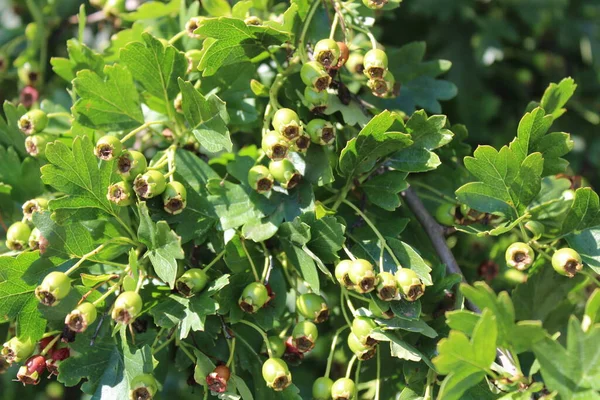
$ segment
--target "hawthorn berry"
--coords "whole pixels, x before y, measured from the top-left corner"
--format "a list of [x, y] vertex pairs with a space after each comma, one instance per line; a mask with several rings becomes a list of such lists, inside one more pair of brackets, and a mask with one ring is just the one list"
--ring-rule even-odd
[[262, 149], [265, 153], [271, 160], [278, 161], [283, 159], [287, 156], [289, 149], [289, 145], [287, 141], [280, 135], [274, 131], [269, 131], [263, 136], [261, 145]]
[[180, 294], [188, 298], [202, 291], [206, 285], [208, 281], [208, 276], [204, 270], [197, 268], [193, 268], [186, 271], [177, 279], [175, 283], [175, 287]]
[[348, 70], [349, 71], [354, 74], [362, 74], [364, 70], [364, 55], [358, 52], [352, 52], [348, 57], [348, 59], [345, 65]]
[[354, 283], [350, 280], [349, 276], [349, 272], [353, 264], [353, 260], [342, 260], [335, 266], [335, 275], [338, 282], [343, 286], [348, 289], [354, 289]]
[[41, 212], [47, 209], [48, 205], [48, 200], [41, 198], [37, 198], [26, 201], [22, 206], [22, 210], [24, 215], [25, 220], [31, 221], [34, 212]]
[[20, 367], [17, 373], [17, 380], [26, 385], [36, 385], [40, 382], [41, 375], [44, 371], [46, 367], [46, 361], [44, 356], [38, 354], [30, 357], [23, 366]]
[[35, 288], [35, 295], [42, 304], [46, 306], [55, 306], [59, 304], [61, 300], [65, 298], [69, 293], [71, 289], [71, 280], [65, 273], [57, 271], [52, 271], [45, 277], [40, 285]]
[[36, 134], [26, 137], [25, 142], [25, 148], [28, 154], [33, 157], [44, 157], [45, 155], [46, 145], [52, 141], [52, 136], [45, 134]]
[[300, 135], [294, 140], [293, 140], [291, 148], [293, 149], [291, 150], [301, 153], [305, 153], [308, 149], [309, 148], [311, 143], [311, 139], [309, 135], [304, 133]]
[[386, 54], [383, 50], [377, 49], [372, 49], [367, 52], [364, 56], [363, 62], [364, 66], [364, 74], [370, 79], [380, 79], [384, 77], [387, 72], [388, 64], [388, 59]]
[[302, 316], [317, 323], [321, 323], [327, 320], [329, 316], [329, 308], [324, 298], [318, 294], [312, 293], [306, 293], [298, 297], [296, 301], [296, 309]]
[[43, 111], [39, 109], [29, 111], [22, 116], [18, 121], [18, 126], [21, 131], [27, 135], [31, 135], [43, 131], [47, 127], [48, 123], [48, 119], [47, 114]]
[[11, 250], [18, 251], [22, 251], [27, 247], [29, 238], [31, 234], [31, 230], [28, 224], [20, 221], [12, 224], [8, 229], [6, 235], [6, 246]]
[[92, 303], [88, 302], [83, 302], [67, 315], [65, 319], [65, 325], [72, 331], [79, 333], [83, 332], [96, 320], [97, 316], [97, 312], [96, 308]]
[[163, 193], [166, 188], [166, 180], [164, 176], [161, 172], [154, 170], [147, 170], [146, 172], [136, 177], [133, 184], [134, 190], [140, 198], [147, 199], [152, 198], [159, 195]]
[[388, 0], [362, 0], [363, 4], [368, 8], [376, 10], [380, 9], [385, 6], [388, 2]]
[[348, 336], [347, 341], [348, 346], [352, 352], [356, 355], [358, 359], [364, 361], [372, 358], [376, 353], [376, 346], [368, 346], [362, 343], [353, 332], [350, 332]]
[[522, 271], [527, 269], [533, 264], [535, 256], [533, 249], [527, 244], [522, 242], [517, 242], [510, 245], [507, 249], [505, 253], [505, 259], [508, 266], [516, 269]]
[[35, 87], [31, 86], [25, 86], [20, 92], [19, 97], [19, 101], [26, 109], [30, 109], [39, 99], [39, 92]]
[[185, 29], [188, 36], [191, 38], [197, 39], [201, 39], [203, 35], [197, 34], [195, 32], [195, 30], [199, 28], [201, 23], [205, 18], [206, 17], [191, 17], [185, 25]]
[[227, 383], [230, 377], [230, 369], [224, 365], [220, 365], [215, 367], [214, 371], [207, 375], [206, 380], [207, 385], [210, 391], [218, 393], [224, 393], [227, 389]]
[[109, 161], [119, 157], [123, 149], [122, 144], [118, 138], [114, 136], [109, 135], [105, 135], [98, 140], [94, 150], [94, 154], [100, 159], [104, 161]]
[[122, 13], [126, 11], [126, 7], [125, 0], [106, 0], [106, 1], [103, 7], [103, 11], [106, 16], [116, 18]]
[[348, 277], [353, 284], [356, 291], [360, 293], [367, 293], [373, 291], [377, 284], [377, 277], [375, 274], [373, 266], [370, 262], [364, 259], [357, 259], [353, 261], [348, 273]]
[[127, 149], [123, 151], [117, 159], [116, 166], [117, 171], [121, 176], [125, 180], [132, 180], [140, 174], [144, 173], [147, 167], [147, 161], [145, 156], [141, 152]]
[[142, 310], [143, 302], [141, 297], [138, 293], [131, 291], [124, 291], [116, 299], [114, 303], [111, 315], [112, 319], [121, 324], [127, 325], [133, 322]]
[[128, 206], [134, 204], [135, 199], [133, 191], [130, 183], [126, 181], [120, 181], [109, 186], [106, 197], [110, 201], [118, 206]]
[[338, 60], [341, 55], [341, 51], [338, 44], [335, 40], [331, 39], [322, 39], [315, 44], [313, 55], [314, 60], [321, 64], [326, 68], [329, 68], [333, 66], [337, 66]]
[[167, 183], [165, 189], [162, 194], [163, 203], [164, 209], [167, 213], [175, 215], [179, 214], [186, 208], [187, 202], [187, 191], [183, 184], [177, 181], [172, 181]]
[[262, 24], [262, 20], [259, 18], [255, 16], [249, 16], [244, 19], [244, 23], [247, 25], [256, 26], [258, 26]]
[[372, 332], [377, 326], [374, 321], [370, 318], [362, 316], [359, 316], [354, 318], [352, 322], [351, 330], [358, 340], [360, 344], [370, 347], [375, 345], [378, 341], [370, 336]]
[[446, 226], [453, 226], [455, 221], [456, 205], [451, 203], [441, 203], [436, 209], [435, 214], [435, 218], [437, 221], [439, 223]]
[[413, 270], [406, 268], [399, 268], [395, 275], [398, 285], [403, 296], [406, 300], [411, 301], [415, 301], [423, 295], [425, 290], [425, 286], [422, 282], [418, 276]]
[[281, 391], [288, 387], [292, 382], [292, 376], [286, 363], [281, 358], [269, 358], [263, 363], [262, 370], [263, 379], [264, 379], [268, 387], [276, 391]]
[[38, 250], [40, 247], [40, 243], [41, 233], [38, 228], [34, 228], [31, 232], [31, 233], [28, 239], [28, 244], [29, 248], [33, 251]]
[[290, 335], [285, 342], [286, 349], [283, 356], [283, 360], [290, 365], [297, 366], [301, 364], [304, 358], [304, 353], [299, 350], [295, 345], [292, 337]]
[[309, 87], [319, 92], [323, 91], [328, 88], [331, 82], [331, 77], [325, 69], [319, 62], [314, 61], [310, 61], [303, 64], [300, 72], [303, 83]]
[[2, 357], [10, 364], [16, 362], [20, 362], [30, 356], [34, 352], [35, 344], [28, 338], [22, 340], [15, 336], [3, 344], [1, 352]]
[[261, 308], [265, 305], [269, 297], [268, 291], [264, 284], [257, 282], [253, 282], [245, 287], [239, 299], [238, 303], [240, 307], [244, 312], [251, 313], [255, 313]]
[[287, 189], [291, 189], [298, 185], [302, 177], [295, 168], [294, 164], [288, 159], [284, 159], [279, 161], [271, 161], [269, 165], [269, 170], [271, 174], [274, 178], [283, 188]]
[[391, 72], [388, 71], [382, 78], [372, 78], [368, 81], [367, 85], [375, 96], [383, 98], [387, 98], [392, 97], [394, 90], [395, 80]]
[[152, 400], [158, 391], [158, 384], [156, 380], [152, 375], [148, 374], [137, 375], [130, 383], [129, 400]]
[[333, 383], [331, 390], [333, 400], [351, 400], [355, 398], [356, 392], [356, 388], [355, 384], [353, 380], [348, 378], [340, 378]]
[[46, 368], [50, 373], [52, 375], [58, 375], [58, 368], [62, 362], [66, 359], [70, 357], [70, 348], [65, 346], [66, 347], [61, 347], [53, 349], [48, 353], [48, 357], [46, 359]]
[[331, 400], [331, 395], [333, 383], [333, 380], [327, 377], [318, 377], [314, 382], [312, 388], [312, 392], [313, 400]]
[[312, 120], [307, 124], [306, 129], [313, 143], [323, 145], [328, 145], [332, 143], [335, 139], [336, 135], [335, 127], [330, 122], [323, 119], [318, 118]]
[[[284, 354], [286, 350], [286, 344], [283, 339], [278, 336], [270, 336], [267, 338], [272, 352], [272, 357], [277, 358], [281, 358]], [[268, 354], [267, 346], [263, 343], [263, 351], [261, 352]]]
[[274, 180], [268, 168], [262, 165], [255, 165], [249, 170], [248, 175], [248, 183], [253, 189], [259, 193], [266, 193], [270, 191], [273, 185]]
[[310, 321], [305, 320], [297, 323], [292, 332], [292, 340], [294, 345], [299, 351], [304, 353], [309, 351], [313, 349], [316, 341], [318, 337], [318, 328], [314, 323]]
[[388, 272], [382, 272], [378, 274], [378, 279], [379, 281], [376, 287], [377, 294], [378, 298], [384, 301], [391, 301], [397, 299], [399, 295], [398, 284], [396, 279], [394, 275]]
[[328, 101], [328, 95], [327, 91], [317, 91], [311, 87], [307, 86], [304, 91], [304, 96], [305, 100], [308, 104], [310, 111], [316, 113], [323, 113], [327, 107]]
[[17, 69], [18, 76], [23, 85], [27, 86], [31, 86], [35, 87], [38, 84], [40, 76], [40, 69], [38, 64], [30, 61], [25, 63]]
[[338, 69], [345, 65], [349, 57], [349, 49], [346, 43], [337, 41], [337, 44], [340, 50], [340, 55], [337, 63], [334, 67]]
[[572, 278], [579, 272], [583, 269], [582, 258], [578, 252], [570, 248], [562, 248], [553, 253], [552, 259], [552, 265], [555, 271], [562, 275]]
[[273, 116], [272, 123], [275, 130], [285, 139], [290, 140], [294, 140], [301, 134], [303, 129], [298, 115], [296, 112], [288, 108], [282, 108], [277, 110]]

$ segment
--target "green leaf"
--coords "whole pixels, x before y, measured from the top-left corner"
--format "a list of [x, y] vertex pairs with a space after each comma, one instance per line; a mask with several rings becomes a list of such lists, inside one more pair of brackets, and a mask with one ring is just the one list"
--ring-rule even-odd
[[600, 289], [596, 288], [587, 301], [583, 318], [582, 325], [583, 330], [586, 331], [593, 325], [600, 321]]
[[392, 238], [385, 238], [388, 244], [400, 262], [402, 268], [409, 268], [415, 272], [426, 286], [434, 285], [430, 274], [431, 269], [425, 262], [421, 256], [415, 251], [413, 247], [399, 240]]
[[223, 66], [249, 61], [267, 51], [269, 46], [280, 44], [291, 39], [289, 33], [264, 25], [258, 26], [246, 25], [243, 20], [224, 17], [208, 18], [202, 21], [194, 33], [213, 39], [204, 41], [204, 53], [198, 68], [203, 71], [203, 76], [213, 75]]
[[600, 387], [600, 370], [598, 362], [600, 358], [600, 349], [597, 345], [600, 341], [600, 325], [595, 325], [587, 332], [583, 331], [578, 320], [573, 315], [568, 323], [567, 346], [565, 350], [558, 342], [548, 337], [534, 345], [534, 351], [540, 366], [542, 376], [547, 387], [551, 390], [557, 390], [561, 398], [570, 399], [574, 398], [589, 399], [597, 398]]
[[316, 146], [312, 145], [305, 154], [303, 154], [292, 152], [288, 157], [293, 163], [297, 170], [301, 173], [304, 180], [319, 186], [323, 186], [331, 183], [335, 180], [333, 171], [330, 160], [331, 151], [325, 146]]
[[114, 161], [104, 162], [99, 162], [93, 152], [93, 145], [88, 137], [76, 137], [73, 141], [71, 150], [61, 142], [57, 141], [47, 144], [46, 157], [49, 163], [41, 168], [43, 182], [66, 194], [49, 202], [49, 208], [57, 214], [57, 218], [62, 219], [82, 209], [97, 209], [109, 215], [118, 216], [119, 211], [118, 207], [109, 201], [106, 196], [106, 191], [109, 186], [116, 178], [116, 172], [114, 166]]
[[320, 289], [319, 275], [314, 260], [301, 248], [311, 240], [311, 229], [309, 225], [297, 219], [292, 222], [287, 222], [280, 225], [278, 236], [281, 242], [283, 248], [290, 263], [301, 272], [303, 277], [306, 282], [314, 292], [319, 293]]
[[377, 330], [373, 331], [370, 335], [371, 338], [381, 341], [386, 341], [390, 342], [390, 349], [392, 357], [418, 362], [422, 360], [431, 368], [435, 368], [434, 367], [430, 360], [418, 350], [416, 348], [405, 341], [400, 339], [399, 335], [393, 332]]
[[575, 199], [563, 222], [561, 230], [562, 234], [582, 231], [586, 229], [600, 225], [600, 201], [598, 195], [590, 188], [578, 188], [575, 194]]
[[[20, 157], [25, 157], [27, 153], [25, 148], [23, 134], [18, 127], [18, 119], [27, 111], [23, 105], [16, 106], [6, 100], [3, 105], [4, 116], [0, 116], [0, 144], [1, 144], [7, 147], [13, 147]], [[0, 156], [0, 160], [4, 159]]]
[[369, 200], [372, 203], [388, 211], [394, 211], [401, 203], [399, 193], [408, 188], [408, 184], [406, 181], [406, 173], [398, 171], [388, 171], [380, 175], [377, 175], [361, 184], [361, 188], [363, 189]]
[[171, 45], [165, 45], [148, 33], [144, 33], [142, 37], [144, 44], [137, 42], [131, 43], [121, 50], [120, 55], [121, 62], [125, 64], [131, 72], [134, 79], [139, 82], [147, 92], [161, 100], [168, 109], [173, 108], [173, 101], [179, 92], [179, 87], [177, 82], [178, 76], [184, 76], [187, 70], [188, 62], [184, 54]]
[[300, 216], [300, 219], [310, 227], [310, 240], [306, 245], [319, 259], [325, 263], [333, 263], [339, 259], [337, 253], [341, 250], [345, 240], [344, 232], [346, 227], [342, 224], [333, 216], [326, 216], [319, 219], [316, 218], [314, 212], [306, 212]]
[[101, 76], [103, 75], [104, 60], [101, 55], [97, 53], [76, 39], [71, 39], [67, 41], [67, 50], [70, 58], [53, 57], [50, 61], [54, 72], [65, 80], [70, 82], [75, 78], [77, 73], [82, 70], [90, 70]]
[[169, 295], [166, 299], [161, 300], [158, 305], [150, 310], [150, 315], [152, 315], [156, 324], [161, 327], [166, 328], [171, 328], [175, 326], [179, 326], [179, 339], [183, 340], [188, 337], [190, 331], [203, 331], [205, 327], [206, 317], [209, 315], [215, 315], [219, 308], [218, 303], [210, 297], [211, 292], [206, 290], [197, 295], [189, 299], [173, 294]]
[[231, 14], [231, 7], [226, 0], [204, 0], [202, 3], [203, 8], [207, 11], [210, 16], [218, 17], [222, 16], [226, 16]]
[[551, 83], [544, 93], [540, 105], [549, 114], [551, 114], [553, 119], [555, 120], [561, 116], [566, 111], [563, 107], [572, 96], [576, 90], [577, 86], [572, 78], [565, 78], [557, 84]]
[[128, 13], [120, 13], [119, 17], [127, 21], [134, 21], [148, 19], [154, 19], [175, 14], [179, 11], [180, 4], [181, 4], [179, 0], [171, 0], [170, 2], [166, 3], [158, 1], [152, 1], [146, 2], [137, 7], [135, 11]]
[[444, 380], [440, 388], [437, 399], [440, 400], [459, 400], [464, 398], [463, 396], [466, 391], [476, 385], [483, 380], [486, 374], [482, 371], [475, 367], [465, 366], [457, 371], [449, 373]]
[[438, 336], [437, 332], [421, 319], [411, 320], [410, 320], [397, 317], [389, 319], [376, 319], [376, 322], [381, 325], [384, 329], [389, 330], [403, 330], [409, 332], [418, 333], [422, 335], [430, 338], [434, 338]]
[[412, 142], [408, 134], [387, 131], [392, 125], [399, 115], [386, 110], [376, 116], [359, 132], [358, 136], [348, 141], [340, 156], [339, 163], [339, 167], [341, 174], [349, 178], [354, 176], [371, 170], [378, 159], [389, 155], [402, 148], [409, 146]]
[[124, 130], [138, 127], [144, 123], [144, 119], [141, 108], [137, 89], [133, 81], [131, 73], [123, 66], [116, 64], [111, 66], [107, 65], [104, 69], [104, 77], [90, 70], [79, 71], [73, 83], [75, 90], [80, 97], [73, 107], [78, 122], [87, 127], [104, 130]]
[[200, 144], [211, 152], [216, 152], [224, 149], [228, 151], [232, 151], [232, 144], [227, 126], [228, 120], [228, 114], [224, 103], [215, 95], [210, 95], [207, 99], [195, 89], [191, 83], [179, 79], [179, 85], [182, 95], [183, 100], [182, 104], [185, 117], [191, 128], [194, 135]]
[[181, 238], [171, 230], [169, 226], [165, 221], [153, 222], [149, 214], [146, 202], [139, 202], [138, 207], [140, 218], [140, 224], [138, 230], [138, 239], [149, 249], [146, 253], [150, 260], [158, 277], [173, 288], [177, 275], [177, 259], [184, 259], [184, 252], [181, 246]]
[[55, 268], [52, 262], [45, 258], [40, 258], [39, 251], [21, 253], [18, 257], [0, 256], [0, 323], [16, 320], [17, 324], [17, 336], [24, 339], [28, 337], [34, 342], [41, 338], [46, 328], [46, 320], [42, 318], [37, 307], [39, 302], [34, 295], [35, 288], [41, 281], [46, 274]]
[[544, 162], [541, 153], [532, 153], [523, 160], [520, 167], [519, 172], [511, 186], [511, 190], [513, 194], [513, 200], [517, 208], [523, 209], [530, 204], [533, 199], [537, 196], [541, 188], [541, 179]]
[[39, 195], [44, 191], [44, 187], [40, 178], [40, 166], [38, 161], [32, 157], [28, 157], [21, 160], [14, 147], [5, 148], [0, 145], [0, 182], [11, 187], [11, 196], [12, 200], [22, 203]]

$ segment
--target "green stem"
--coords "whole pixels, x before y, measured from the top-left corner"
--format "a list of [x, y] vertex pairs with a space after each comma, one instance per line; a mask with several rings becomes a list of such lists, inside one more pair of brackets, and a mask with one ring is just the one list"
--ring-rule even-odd
[[385, 239], [370, 219], [356, 206], [349, 201], [345, 199], [342, 202], [354, 210], [369, 226], [373, 231], [378, 238], [382, 247], [385, 248], [397, 266], [401, 266], [401, 264], [390, 247], [388, 245]]
[[257, 282], [260, 282], [260, 278], [257, 272], [255, 264], [246, 247], [244, 239], [241, 239], [241, 244], [244, 251], [248, 259], [251, 266], [252, 271]]
[[312, 4], [310, 9], [304, 22], [301, 34], [299, 37], [298, 44], [297, 49], [298, 47], [300, 57], [302, 62], [304, 63], [308, 61], [308, 55], [306, 51], [306, 45], [305, 41], [309, 26], [320, 3], [320, 0], [314, 0], [313, 4]]
[[356, 258], [347, 247], [344, 243], [342, 246], [344, 251], [352, 261], [356, 260]]
[[344, 306], [343, 301], [345, 294], [345, 290], [342, 286], [341, 288], [340, 297], [341, 301], [340, 303], [340, 307], [342, 311], [343, 316], [348, 326], [350, 326], [353, 324], [352, 323], [349, 318], [346, 310]]
[[332, 210], [336, 211], [346, 198], [346, 197], [351, 189], [352, 185], [352, 179], [348, 179], [345, 185], [339, 193], [336, 200], [334, 204], [331, 208], [332, 208]]
[[330, 350], [329, 357], [328, 355], [326, 370], [324, 375], [325, 377], [329, 377], [333, 360], [335, 348], [339, 337], [342, 332], [349, 327], [347, 324], [346, 326], [340, 327], [336, 332], [333, 338]]
[[344, 288], [343, 287], [343, 292], [345, 296], [347, 305], [350, 310], [353, 317], [356, 315], [356, 310], [353, 305], [348, 295], [348, 290]]
[[109, 242], [102, 244], [95, 249], [88, 253], [82, 256], [79, 261], [78, 261], [69, 269], [64, 273], [68, 276], [74, 272], [89, 258], [99, 253], [110, 241]]
[[[174, 341], [177, 335], [174, 332], [173, 335], [169, 338], [163, 343], [157, 347], [153, 350], [152, 351], [152, 355], [155, 355], [167, 346]], [[193, 358], [192, 361], [195, 361]], [[184, 349], [181, 347], [180, 347], [180, 348]]]
[[368, 36], [369, 40], [371, 41], [371, 45], [373, 49], [376, 49], [377, 47], [377, 42], [375, 38], [372, 33], [368, 30], [357, 26], [355, 25], [351, 25], [351, 28], [358, 31], [363, 33]]
[[228, 360], [226, 364], [227, 367], [230, 367], [234, 359], [235, 349], [235, 342], [236, 338], [234, 337], [231, 341], [227, 341], [228, 345], [229, 345], [230, 353]]
[[359, 295], [359, 294], [352, 292], [348, 290], [346, 291], [346, 295], [348, 295], [365, 302], [369, 303], [372, 301], [364, 297]]
[[129, 139], [150, 126], [155, 125], [162, 124], [166, 124], [166, 122], [164, 121], [150, 121], [143, 124], [137, 128], [133, 130], [120, 139], [121, 143], [125, 142]]
[[332, 41], [335, 37], [335, 33], [338, 25], [339, 19], [339, 14], [337, 13], [335, 13], [334, 17], [330, 31], [330, 34], [329, 39], [332, 39]]
[[154, 349], [158, 343], [160, 339], [160, 338], [166, 329], [164, 327], [160, 329], [155, 338], [151, 346], [152, 349]]
[[67, 118], [71, 119], [72, 117], [70, 113], [66, 112], [56, 112], [54, 113], [48, 113], [47, 116], [49, 118]]
[[259, 243], [261, 244], [265, 257], [263, 271], [261, 275], [261, 282], [266, 282], [268, 278], [268, 273], [270, 265], [270, 253], [263, 241]]
[[[114, 284], [100, 297], [93, 302], [91, 303], [95, 306], [96, 306], [106, 299], [108, 297], [118, 289], [124, 279], [123, 277], [122, 279], [121, 278], [118, 282]], [[123, 276], [124, 278], [125, 274]]]
[[355, 361], [357, 360], [357, 356], [355, 355], [353, 355], [353, 356], [348, 364], [346, 373], [345, 377], [349, 379], [351, 374], [352, 369]]
[[56, 330], [54, 331], [48, 332], [42, 335], [42, 339], [62, 333], [62, 331]]
[[240, 320], [239, 323], [242, 323], [251, 327], [259, 333], [262, 337], [265, 344], [267, 348], [268, 354], [270, 358], [273, 357], [272, 349], [270, 343], [266, 334], [262, 329], [253, 323], [250, 322], [245, 320]]
[[54, 339], [51, 340], [41, 352], [40, 354], [41, 356], [45, 356], [52, 348], [60, 338], [61, 336], [61, 334], [57, 334]]
[[185, 35], [187, 34], [187, 30], [182, 30], [176, 34], [170, 39], [168, 40], [168, 44], [173, 44], [176, 42]]
[[[358, 360], [357, 366], [355, 372], [355, 377], [354, 381], [358, 392], [359, 389], [358, 388], [360, 381], [360, 373], [362, 364], [362, 360]], [[379, 354], [379, 351], [378, 352]]]
[[206, 265], [203, 269], [205, 272], [209, 270], [212, 267], [223, 257], [226, 252], [226, 250], [224, 250], [217, 254], [217, 255], [210, 263]]
[[380, 375], [381, 363], [381, 359], [380, 352], [381, 354], [380, 348], [376, 356], [377, 358], [376, 363], [377, 361], [376, 370], [376, 383], [375, 395], [374, 400], [379, 400], [380, 398], [380, 394], [381, 380]]
[[[186, 344], [187, 343], [178, 341], [178, 346], [194, 364], [197, 362], [196, 357], [192, 354], [186, 348]], [[176, 337], [176, 333], [172, 336]]]
[[433, 386], [435, 382], [436, 372], [432, 369], [430, 369], [427, 374], [426, 389], [424, 395], [423, 400], [432, 400]]

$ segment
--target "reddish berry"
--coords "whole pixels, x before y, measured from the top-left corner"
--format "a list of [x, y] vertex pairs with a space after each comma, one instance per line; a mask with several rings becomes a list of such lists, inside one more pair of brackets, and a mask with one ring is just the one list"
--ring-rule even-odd
[[215, 368], [206, 378], [206, 380], [208, 387], [212, 392], [221, 393], [225, 392], [227, 389], [227, 383], [230, 377], [230, 371], [228, 367], [224, 365], [220, 365]]

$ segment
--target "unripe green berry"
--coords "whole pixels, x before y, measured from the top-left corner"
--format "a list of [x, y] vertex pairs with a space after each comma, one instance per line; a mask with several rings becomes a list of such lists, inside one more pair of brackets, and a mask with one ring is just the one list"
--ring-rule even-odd
[[374, 95], [381, 98], [388, 98], [393, 97], [395, 84], [395, 79], [392, 73], [388, 71], [383, 78], [373, 78], [369, 79], [367, 85], [371, 90]]
[[187, 35], [191, 38], [197, 39], [201, 39], [203, 35], [197, 34], [195, 32], [200, 26], [202, 22], [206, 17], [199, 16], [197, 17], [193, 17], [185, 24], [185, 28]]
[[4, 343], [1, 352], [2, 357], [10, 364], [16, 362], [20, 362], [28, 358], [34, 351], [35, 345], [29, 338], [22, 340], [17, 337], [14, 337]]
[[133, 150], [124, 150], [117, 160], [116, 165], [117, 172], [121, 175], [124, 180], [131, 181], [140, 174], [144, 173], [147, 167], [147, 161], [145, 156], [141, 152]]
[[268, 387], [276, 391], [281, 391], [288, 387], [292, 382], [292, 377], [287, 365], [281, 358], [269, 358], [264, 363], [262, 367], [262, 375]]
[[354, 318], [351, 328], [352, 332], [356, 337], [361, 345], [365, 346], [370, 347], [374, 346], [378, 341], [374, 339], [370, 336], [372, 332], [377, 326], [371, 318], [360, 316]]
[[363, 54], [362, 54], [358, 52], [354, 52], [349, 55], [348, 60], [345, 65], [348, 70], [352, 73], [357, 74], [362, 74], [364, 70], [364, 58]]
[[310, 136], [306, 133], [302, 133], [296, 138], [292, 141], [292, 144], [291, 149], [296, 152], [303, 153], [307, 151], [310, 146], [311, 142]]
[[340, 378], [333, 383], [331, 391], [333, 400], [353, 400], [356, 395], [356, 388], [355, 384], [353, 380], [348, 378]]
[[262, 165], [255, 165], [249, 170], [248, 175], [248, 182], [251, 187], [256, 191], [260, 193], [265, 193], [270, 191], [273, 185], [273, 178], [268, 168]]
[[348, 289], [354, 289], [354, 283], [350, 280], [349, 276], [349, 272], [352, 266], [353, 262], [352, 260], [342, 260], [335, 266], [335, 274], [336, 278], [341, 285]]
[[71, 330], [78, 333], [84, 332], [97, 318], [97, 312], [96, 308], [92, 303], [88, 302], [83, 302], [67, 315], [65, 319], [65, 325]]
[[22, 206], [22, 210], [24, 215], [25, 220], [31, 221], [32, 217], [35, 212], [42, 212], [48, 208], [48, 200], [44, 198], [37, 198], [26, 201]]
[[507, 249], [505, 253], [505, 259], [508, 266], [516, 269], [522, 271], [527, 269], [533, 264], [535, 256], [533, 249], [527, 244], [522, 242], [517, 242], [510, 245]]
[[44, 111], [37, 109], [28, 112], [21, 117], [18, 121], [18, 125], [20, 130], [27, 135], [29, 135], [43, 131], [48, 125], [48, 119], [47, 115]]
[[133, 186], [136, 193], [140, 198], [147, 199], [152, 198], [161, 194], [162, 194], [166, 187], [166, 180], [163, 174], [156, 170], [147, 170], [145, 173], [137, 176], [134, 181]]
[[21, 222], [14, 222], [8, 229], [6, 235], [6, 245], [10, 250], [17, 251], [22, 251], [27, 247], [29, 238], [31, 234], [31, 230], [28, 224]]
[[293, 330], [292, 335], [292, 341], [294, 345], [300, 352], [304, 353], [309, 351], [313, 349], [316, 341], [318, 337], [318, 329], [316, 325], [310, 321], [304, 320], [297, 323]]
[[242, 310], [248, 313], [255, 313], [266, 304], [269, 298], [268, 290], [265, 285], [259, 282], [253, 282], [246, 286], [243, 291], [238, 302], [239, 305]]
[[409, 301], [415, 301], [423, 295], [425, 290], [425, 286], [422, 282], [418, 276], [413, 270], [406, 268], [400, 268], [396, 273], [396, 279], [401, 292], [404, 298]]
[[456, 205], [451, 203], [443, 203], [438, 206], [435, 212], [435, 217], [438, 223], [447, 226], [453, 226], [455, 221]]
[[287, 159], [284, 159], [279, 161], [271, 161], [269, 165], [269, 170], [271, 174], [274, 178], [283, 188], [287, 189], [291, 189], [298, 185], [302, 177], [295, 168], [295, 167], [291, 161]]
[[296, 306], [297, 312], [306, 318], [315, 322], [316, 323], [321, 323], [327, 320], [329, 316], [329, 309], [325, 300], [322, 296], [314, 293], [307, 293], [298, 297], [296, 301]]
[[335, 139], [336, 134], [335, 127], [329, 122], [323, 119], [316, 118], [310, 121], [307, 125], [306, 129], [313, 143], [323, 145], [328, 145], [332, 143]]
[[315, 45], [313, 55], [314, 59], [321, 64], [326, 68], [329, 68], [337, 65], [341, 52], [338, 44], [335, 40], [331, 39], [322, 39]]
[[302, 67], [300, 72], [303, 83], [308, 86], [319, 92], [323, 91], [328, 88], [331, 82], [331, 77], [325, 69], [321, 64], [315, 61], [309, 61], [311, 62], [304, 63]]
[[202, 291], [205, 287], [208, 282], [208, 276], [204, 270], [197, 268], [193, 268], [186, 271], [177, 279], [175, 283], [175, 287], [179, 293], [188, 298]]
[[151, 375], [149, 374], [137, 375], [131, 382], [130, 385], [129, 400], [152, 400], [158, 391], [158, 385], [156, 379]]
[[38, 64], [33, 62], [27, 62], [18, 68], [18, 76], [20, 80], [24, 86], [31, 86], [35, 87], [38, 84], [40, 76], [40, 69]]
[[287, 155], [289, 150], [289, 145], [287, 141], [280, 135], [274, 131], [269, 131], [263, 136], [261, 145], [262, 149], [269, 158], [276, 161], [284, 159]]
[[378, 298], [384, 301], [391, 301], [399, 298], [399, 294], [398, 285], [396, 279], [394, 275], [388, 272], [381, 272], [378, 276], [379, 283], [377, 285], [376, 289]]
[[360, 342], [357, 336], [351, 331], [348, 336], [347, 342], [348, 346], [352, 352], [356, 355], [359, 360], [364, 361], [369, 359], [373, 357], [376, 353], [376, 347], [372, 346], [368, 346]]
[[327, 107], [328, 101], [328, 92], [324, 90], [319, 92], [309, 86], [307, 86], [304, 91], [304, 97], [307, 104], [311, 112], [318, 113], [323, 113]]
[[25, 140], [25, 148], [28, 154], [33, 157], [44, 157], [45, 155], [46, 145], [52, 141], [51, 135], [45, 134], [33, 134], [35, 135], [28, 136]]
[[363, 62], [364, 64], [364, 73], [370, 80], [375, 78], [380, 79], [384, 77], [387, 72], [388, 64], [388, 59], [386, 54], [383, 50], [377, 49], [372, 49], [367, 52], [364, 56]]
[[167, 183], [166, 187], [162, 195], [164, 209], [167, 213], [175, 215], [179, 214], [186, 208], [187, 202], [187, 191], [183, 184], [177, 181], [174, 181]]
[[370, 262], [364, 259], [355, 259], [353, 262], [348, 274], [350, 280], [354, 285], [354, 290], [360, 293], [367, 293], [374, 290], [378, 281], [374, 271], [373, 266]]
[[285, 139], [289, 140], [293, 140], [299, 136], [302, 132], [302, 128], [298, 114], [294, 111], [288, 108], [282, 108], [277, 110], [273, 116], [272, 123], [275, 130]]
[[135, 198], [133, 191], [129, 182], [125, 181], [120, 181], [109, 186], [106, 197], [110, 201], [118, 206], [128, 206], [134, 204]]
[[34, 228], [31, 232], [30, 237], [29, 235], [28, 243], [29, 247], [32, 251], [37, 250], [41, 247], [40, 246], [41, 233], [38, 228]]
[[327, 377], [320, 377], [314, 381], [312, 388], [312, 392], [313, 400], [331, 400], [331, 393], [333, 384], [333, 380]]
[[122, 144], [118, 138], [114, 136], [106, 135], [98, 139], [94, 150], [94, 154], [100, 159], [105, 161], [109, 161], [120, 156], [123, 148]]
[[35, 290], [35, 295], [44, 306], [55, 306], [68, 295], [71, 289], [71, 280], [64, 272], [54, 271], [49, 273]]
[[115, 300], [111, 315], [112, 319], [116, 322], [122, 324], [127, 325], [133, 322], [142, 311], [143, 303], [141, 296], [137, 293], [132, 291], [124, 291]]
[[572, 278], [579, 272], [583, 269], [582, 258], [578, 252], [570, 248], [563, 248], [558, 250], [553, 254], [552, 259], [552, 265], [556, 272], [562, 275]]
[[[268, 339], [270, 345], [271, 351], [271, 356], [274, 358], [281, 358], [284, 354], [286, 350], [286, 346], [285, 341], [281, 338], [277, 336], [269, 336]], [[269, 353], [266, 346], [263, 342], [262, 353]]]

